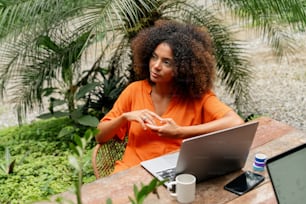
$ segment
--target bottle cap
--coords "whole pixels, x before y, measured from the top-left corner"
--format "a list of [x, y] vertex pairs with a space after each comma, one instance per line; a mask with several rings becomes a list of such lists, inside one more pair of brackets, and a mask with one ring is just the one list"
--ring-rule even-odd
[[261, 153], [257, 153], [255, 156], [255, 161], [258, 162], [265, 162], [267, 158], [267, 156], [265, 154]]

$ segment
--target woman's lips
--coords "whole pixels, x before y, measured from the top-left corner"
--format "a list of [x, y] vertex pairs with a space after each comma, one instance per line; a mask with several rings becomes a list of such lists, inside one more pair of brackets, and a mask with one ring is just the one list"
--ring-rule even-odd
[[153, 72], [151, 72], [151, 77], [155, 78], [159, 78], [157, 77], [161, 76]]

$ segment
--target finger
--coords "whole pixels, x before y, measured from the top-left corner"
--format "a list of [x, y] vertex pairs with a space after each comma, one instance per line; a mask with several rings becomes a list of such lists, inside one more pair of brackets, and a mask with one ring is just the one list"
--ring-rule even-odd
[[145, 131], [147, 128], [147, 127], [145, 123], [145, 118], [141, 117], [141, 118], [137, 120], [143, 128]]
[[161, 117], [157, 114], [153, 112], [149, 112], [149, 113], [153, 120], [154, 118], [158, 120], [159, 120], [159, 121], [163, 119], [162, 117]]
[[160, 127], [155, 125], [149, 124], [147, 122], [146, 126], [152, 130], [154, 131], [158, 131], [159, 128]]
[[147, 123], [147, 127], [151, 129], [151, 131], [155, 132], [158, 136], [163, 136], [164, 132], [163, 134], [162, 126], [148, 125]]
[[145, 116], [140, 116], [140, 117], [142, 121], [146, 121], [147, 119], [147, 117]]
[[162, 118], [153, 112], [148, 112], [144, 115], [145, 117], [145, 122], [150, 124], [153, 125], [157, 125]]
[[[160, 122], [160, 123], [165, 124], [170, 124], [174, 121], [170, 118], [163, 118]], [[172, 121], [172, 122], [171, 123], [171, 121]]]
[[156, 124], [154, 120], [151, 116], [147, 116], [149, 117], [144, 117], [143, 119], [145, 123], [153, 125], [157, 125]]
[[166, 121], [170, 124], [175, 124], [174, 120], [171, 118], [167, 118]]
[[154, 117], [158, 120], [160, 121], [164, 119], [163, 118], [156, 114], [154, 114], [153, 117]]

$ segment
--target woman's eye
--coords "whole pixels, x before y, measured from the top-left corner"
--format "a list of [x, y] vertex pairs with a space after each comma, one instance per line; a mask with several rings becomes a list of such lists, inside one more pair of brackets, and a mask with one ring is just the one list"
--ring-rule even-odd
[[152, 54], [151, 58], [153, 59], [157, 59], [157, 56], [154, 54]]
[[171, 62], [167, 60], [163, 62], [165, 63], [164, 64], [168, 66], [171, 66]]

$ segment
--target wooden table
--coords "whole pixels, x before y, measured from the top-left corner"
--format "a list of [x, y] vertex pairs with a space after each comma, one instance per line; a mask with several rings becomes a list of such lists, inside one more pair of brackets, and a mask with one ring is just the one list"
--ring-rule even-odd
[[[252, 166], [254, 159], [254, 155], [259, 152], [266, 154], [269, 157], [273, 156], [306, 142], [306, 133], [293, 128], [283, 123], [265, 117], [263, 118], [259, 118], [259, 124], [246, 164], [242, 170], [197, 184], [196, 189], [196, 198], [194, 203], [208, 204], [229, 203], [229, 204], [262, 203], [277, 204], [270, 181], [267, 170], [259, 173], [265, 176], [265, 181], [251, 191], [242, 196], [238, 196], [223, 189], [224, 185], [235, 177], [239, 175], [242, 171], [249, 170], [253, 171]], [[106, 203], [107, 198], [111, 198], [114, 204], [129, 203], [128, 195], [133, 197], [133, 185], [135, 184], [139, 187], [141, 183], [148, 184], [153, 178], [149, 173], [140, 166], [137, 166], [101, 179], [89, 184], [83, 185], [82, 190], [82, 196], [83, 204], [96, 204]], [[169, 203], [177, 203], [175, 199], [170, 196], [165, 187], [162, 186], [158, 188], [159, 200], [155, 194], [151, 194], [146, 198], [145, 203], [152, 203], [156, 204], [160, 203], [164, 204]], [[69, 191], [53, 197], [62, 196], [68, 199], [75, 200], [75, 195]]]

